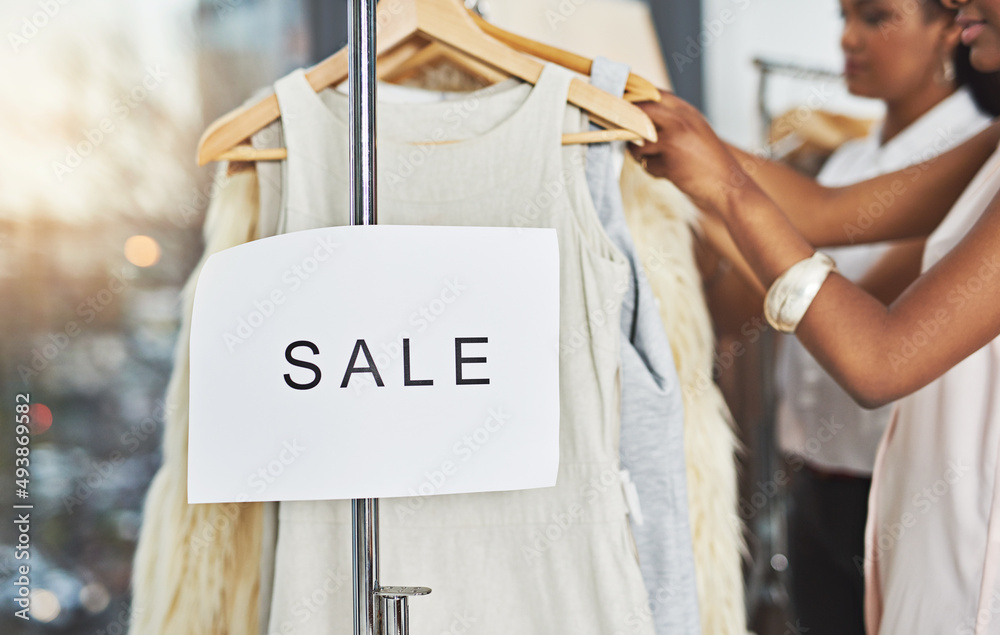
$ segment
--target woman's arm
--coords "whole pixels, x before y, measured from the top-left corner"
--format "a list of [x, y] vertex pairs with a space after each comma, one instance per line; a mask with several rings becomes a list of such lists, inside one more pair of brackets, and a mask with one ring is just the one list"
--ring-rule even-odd
[[[746, 273], [737, 270], [737, 263], [747, 266], [734, 244], [729, 241], [738, 260], [722, 251], [713, 242], [707, 230], [696, 233], [695, 255], [703, 281], [703, 289], [716, 334], [720, 339], [728, 336], [738, 338], [746, 337], [746, 329], [756, 326], [758, 330], [765, 324], [762, 312], [763, 291], [758, 291], [759, 283], [751, 270]], [[719, 219], [711, 219], [721, 226], [721, 232], [728, 239], [728, 233]], [[747, 280], [752, 280], [755, 286], [749, 284]], [[703, 229], [707, 229], [703, 222]]]
[[[883, 405], [924, 386], [1000, 334], [1000, 208], [995, 200], [968, 236], [948, 256], [920, 278], [889, 308], [839, 274], [831, 274], [798, 327], [797, 335], [814, 356], [853, 397], [868, 408]], [[668, 93], [661, 104], [643, 106], [658, 126], [659, 142], [632, 150], [644, 158], [651, 173], [669, 178], [704, 209], [720, 217], [761, 283], [767, 287], [793, 264], [810, 256], [815, 250], [762, 189], [749, 178], [740, 186], [718, 188], [719, 179], [742, 170], [695, 109]], [[932, 196], [926, 184], [943, 170], [955, 177], [957, 173], [975, 173], [970, 157], [959, 152], [943, 156], [929, 166], [908, 190], [897, 195], [903, 202], [888, 208], [881, 218], [892, 218], [903, 228], [897, 208], [905, 206], [922, 212], [923, 223], [948, 211], [932, 209], [931, 200], [950, 203], [959, 193]], [[913, 336], [924, 332], [926, 345], [914, 346]], [[919, 189], [929, 200], [915, 201], [912, 194]], [[868, 182], [892, 183], [893, 175]], [[938, 188], [954, 190], [953, 186], [938, 182]], [[967, 292], [975, 278], [977, 293]]]
[[827, 188], [788, 167], [727, 145], [736, 162], [736, 167], [723, 177], [721, 188], [736, 190], [748, 176], [784, 211], [795, 226], [812, 245], [825, 246], [878, 242], [910, 238], [926, 238], [937, 225], [987, 158], [995, 151], [1000, 140], [1000, 123], [996, 123], [961, 145], [926, 162], [847, 187]]
[[703, 214], [700, 220], [701, 235], [705, 243], [722, 259], [729, 263], [732, 274], [739, 278], [763, 299], [766, 290], [761, 284], [753, 270], [740, 251], [725, 225], [719, 218]]
[[[857, 284], [885, 304], [889, 304], [899, 297], [904, 290], [919, 277], [925, 241], [920, 238], [896, 242], [869, 270]], [[729, 263], [725, 278], [735, 278], [746, 288], [748, 294], [739, 294], [741, 298], [753, 298], [752, 315], [760, 315], [766, 290], [762, 285], [730, 235], [725, 224], [718, 218], [705, 215], [701, 221], [701, 237], [719, 258]], [[724, 280], [719, 280], [720, 287], [724, 282], [725, 293], [733, 291], [733, 284]], [[746, 309], [742, 304], [735, 310], [741, 315], [746, 314]]]
[[[766, 291], [739, 250], [722, 221], [715, 217], [703, 216], [700, 242], [725, 264], [716, 266], [706, 281], [705, 294], [719, 335], [739, 336], [747, 324], [762, 321], [764, 296]], [[894, 243], [856, 284], [884, 304], [891, 304], [919, 277], [925, 240], [909, 240]]]
[[997, 256], [997, 238], [1000, 234], [1000, 201], [994, 200], [977, 224], [954, 250], [912, 285], [889, 308], [839, 276], [833, 276], [822, 289], [800, 325], [797, 336], [836, 380], [864, 406], [873, 407], [885, 404], [918, 390], [1000, 335], [1000, 260]]
[[866, 273], [858, 282], [859, 286], [885, 305], [889, 305], [899, 298], [904, 291], [920, 276], [925, 240], [909, 240], [894, 244]]

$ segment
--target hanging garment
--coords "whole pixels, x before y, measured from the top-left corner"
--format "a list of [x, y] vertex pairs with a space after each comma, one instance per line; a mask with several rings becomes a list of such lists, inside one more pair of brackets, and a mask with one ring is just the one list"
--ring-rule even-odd
[[[1000, 337], [975, 352], [932, 383], [900, 400], [880, 445], [876, 459], [866, 535], [866, 628], [873, 635], [894, 635], [898, 633], [951, 633], [993, 635], [1000, 633], [1000, 427]], [[1000, 190], [1000, 148], [986, 162], [926, 244], [922, 270], [927, 272], [966, 236]], [[1000, 263], [984, 261], [978, 274], [948, 296], [949, 306], [937, 322], [911, 337], [910, 347], [933, 337], [932, 327], [944, 328], [966, 308], [963, 295], [982, 288], [983, 278], [999, 274]], [[905, 341], [894, 359], [900, 364], [909, 363]]]
[[[622, 466], [636, 490], [629, 499], [630, 523], [635, 540], [657, 635], [701, 633], [688, 509], [684, 446], [684, 414], [680, 384], [666, 332], [626, 222], [619, 184], [624, 148], [605, 143], [588, 146], [586, 178], [600, 220], [608, 236], [630, 263], [621, 316], [622, 346], [622, 408], [620, 452]], [[623, 95], [630, 67], [597, 56], [591, 67], [591, 83], [617, 97]]]
[[[737, 518], [733, 454], [735, 443], [718, 390], [711, 381], [712, 345], [711, 329], [694, 262], [690, 230], [698, 218], [693, 206], [667, 182], [652, 179], [627, 156], [622, 181], [626, 213], [644, 265], [658, 299], [684, 389], [687, 466], [700, 607], [705, 634], [745, 633], [740, 562], [740, 525]], [[259, 613], [247, 605], [257, 597], [262, 605], [260, 633], [267, 633], [278, 504], [186, 505], [187, 391], [187, 345], [196, 268], [186, 288], [184, 322], [168, 398], [163, 465], [148, 495], [133, 576], [135, 607], [130, 633], [191, 634], [254, 633]], [[279, 207], [281, 174], [285, 162], [258, 162], [253, 171], [222, 178], [227, 166], [222, 166], [205, 225], [206, 254], [276, 232]], [[284, 147], [280, 124], [273, 124], [253, 137], [254, 147]], [[254, 545], [262, 543], [260, 567], [254, 566]], [[256, 184], [260, 183], [260, 215], [259, 220]]]
[[694, 257], [692, 229], [697, 227], [699, 211], [671, 182], [652, 177], [627, 154], [620, 184], [625, 210], [632, 236], [659, 306], [660, 314], [670, 342], [682, 388], [684, 405], [684, 428], [689, 507], [702, 631], [705, 635], [730, 635], [747, 633], [741, 556], [746, 553], [742, 524], [737, 512], [736, 438], [724, 399], [713, 378], [714, 339], [708, 310]]
[[[454, 102], [400, 106], [379, 104], [379, 215], [381, 223], [553, 227], [559, 233], [561, 273], [561, 457], [557, 487], [536, 490], [469, 495], [384, 499], [381, 504], [381, 577], [384, 582], [429, 585], [435, 592], [413, 604], [413, 633], [445, 633], [459, 622], [475, 633], [612, 633], [623, 629], [652, 634], [646, 615], [647, 596], [630, 537], [618, 462], [620, 337], [618, 325], [627, 265], [601, 229], [586, 188], [582, 147], [561, 147], [561, 132], [581, 129], [581, 114], [565, 105], [571, 73], [548, 64], [535, 87], [479, 91]], [[315, 634], [348, 632], [351, 622], [351, 589], [343, 577], [351, 568], [349, 502], [280, 502], [269, 632]], [[288, 231], [347, 224], [347, 101], [336, 91], [314, 92], [300, 71], [276, 82], [288, 158], [282, 190], [283, 214], [278, 227]], [[460, 140], [454, 143], [422, 146], [406, 142], [433, 139]], [[311, 597], [322, 588], [323, 603]]]
[[183, 321], [176, 348], [173, 373], [167, 391], [162, 464], [152, 482], [144, 504], [143, 520], [132, 573], [133, 600], [129, 632], [135, 635], [217, 635], [221, 633], [255, 633], [258, 628], [259, 569], [257, 555], [261, 550], [261, 504], [187, 505], [187, 464], [190, 322], [196, 282], [202, 266], [211, 254], [253, 239], [256, 233], [258, 183], [252, 170], [225, 177], [228, 165], [221, 165], [215, 182], [220, 184], [206, 215], [204, 231], [206, 251], [182, 291]]

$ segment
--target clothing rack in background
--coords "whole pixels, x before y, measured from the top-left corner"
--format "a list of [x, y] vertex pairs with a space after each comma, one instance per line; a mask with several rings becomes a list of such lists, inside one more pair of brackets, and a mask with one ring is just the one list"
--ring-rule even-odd
[[767, 132], [771, 127], [774, 118], [767, 104], [767, 96], [770, 85], [769, 81], [774, 74], [795, 79], [814, 81], [827, 80], [838, 80], [843, 76], [839, 72], [758, 57], [753, 60], [754, 67], [758, 69], [759, 75], [757, 95], [758, 113], [760, 118], [763, 137], [762, 141], [765, 148], [768, 143]]

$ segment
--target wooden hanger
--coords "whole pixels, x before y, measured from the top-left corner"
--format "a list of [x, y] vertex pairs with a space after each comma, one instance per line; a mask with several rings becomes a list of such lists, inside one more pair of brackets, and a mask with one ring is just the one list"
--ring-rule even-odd
[[[380, 57], [418, 36], [444, 44], [482, 63], [532, 84], [536, 84], [543, 70], [543, 64], [486, 35], [463, 8], [453, 0], [394, 0], [378, 4], [376, 19], [381, 28], [376, 39], [377, 53]], [[215, 121], [207, 128], [198, 144], [197, 161], [200, 166], [218, 160], [274, 160], [282, 152], [273, 150], [257, 158], [262, 151], [240, 144], [281, 116], [276, 96], [272, 94], [251, 106], [233, 111]], [[572, 79], [566, 100], [588, 112], [592, 121], [607, 129], [596, 133], [586, 132], [564, 136], [564, 143], [581, 143], [593, 139], [602, 141], [616, 139], [656, 141], [656, 133], [653, 124], [643, 112], [633, 105], [578, 79]], [[305, 75], [312, 88], [318, 92], [348, 78], [348, 50], [344, 48], [308, 70]]]
[[[402, 82], [416, 74], [423, 65], [445, 61], [467, 73], [474, 78], [487, 83], [496, 83], [509, 77], [455, 51], [436, 42], [429, 42], [420, 51], [393, 68], [378, 72], [379, 78], [391, 82]], [[541, 59], [558, 64], [582, 75], [590, 75], [593, 60], [507, 31], [487, 21], [474, 11], [469, 9], [470, 16], [484, 32], [514, 49]], [[661, 95], [655, 85], [641, 76], [629, 73], [623, 98], [629, 102], [660, 101]]]
[[[479, 27], [487, 34], [517, 50], [560, 65], [583, 75], [590, 75], [593, 60], [507, 31], [489, 22], [470, 9], [469, 14]], [[661, 98], [660, 90], [647, 79], [630, 72], [626, 85], [624, 99], [631, 102], [648, 101], [660, 102]]]
[[508, 75], [440, 43], [417, 35], [411, 38], [406, 42], [379, 56], [377, 60], [376, 75], [379, 80], [394, 83], [400, 83], [414, 76], [425, 67], [444, 61], [486, 85], [491, 85], [509, 79]]
[[375, 72], [380, 80], [392, 83], [402, 83], [416, 75], [424, 68], [446, 62], [486, 85], [492, 85], [508, 79], [508, 75], [463, 54], [457, 50], [435, 41], [430, 41], [414, 53], [401, 61], [390, 66], [382, 64], [381, 59]]

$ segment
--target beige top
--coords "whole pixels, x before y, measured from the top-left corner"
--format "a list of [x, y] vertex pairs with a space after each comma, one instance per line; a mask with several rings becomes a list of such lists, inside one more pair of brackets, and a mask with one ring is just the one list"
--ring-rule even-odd
[[[535, 87], [508, 83], [446, 102], [415, 105], [379, 104], [379, 223], [551, 227], [559, 233], [561, 273], [560, 467], [557, 487], [540, 490], [382, 500], [381, 505], [381, 579], [388, 584], [431, 586], [434, 593], [411, 604], [413, 634], [460, 632], [488, 635], [569, 633], [601, 635], [623, 631], [649, 635], [648, 602], [630, 536], [619, 475], [619, 317], [627, 265], [605, 235], [595, 214], [585, 180], [583, 146], [561, 147], [561, 134], [582, 128], [580, 112], [565, 105], [570, 73], [550, 64]], [[345, 634], [351, 627], [350, 505], [346, 502], [280, 503], [269, 633]], [[345, 96], [328, 90], [316, 95], [298, 70], [276, 84], [289, 156], [283, 178], [281, 232], [347, 223], [347, 106]], [[411, 145], [408, 141], [462, 139], [445, 145]]]
[[[890, 635], [905, 633], [965, 634], [1000, 634], [1000, 490], [997, 486], [1000, 449], [1000, 339], [995, 339], [927, 386], [900, 401], [882, 441], [876, 460], [866, 539], [866, 620], [868, 633]], [[964, 238], [1000, 189], [1000, 149], [986, 163], [927, 243], [922, 269], [929, 270]], [[937, 328], [945, 328], [963, 309], [963, 294], [982, 290], [982, 280], [976, 277], [948, 296], [948, 307], [938, 324], [928, 324], [900, 344], [899, 357], [905, 360], [910, 347], [925, 346]], [[1000, 261], [995, 258], [978, 271], [983, 278], [1000, 274]]]

